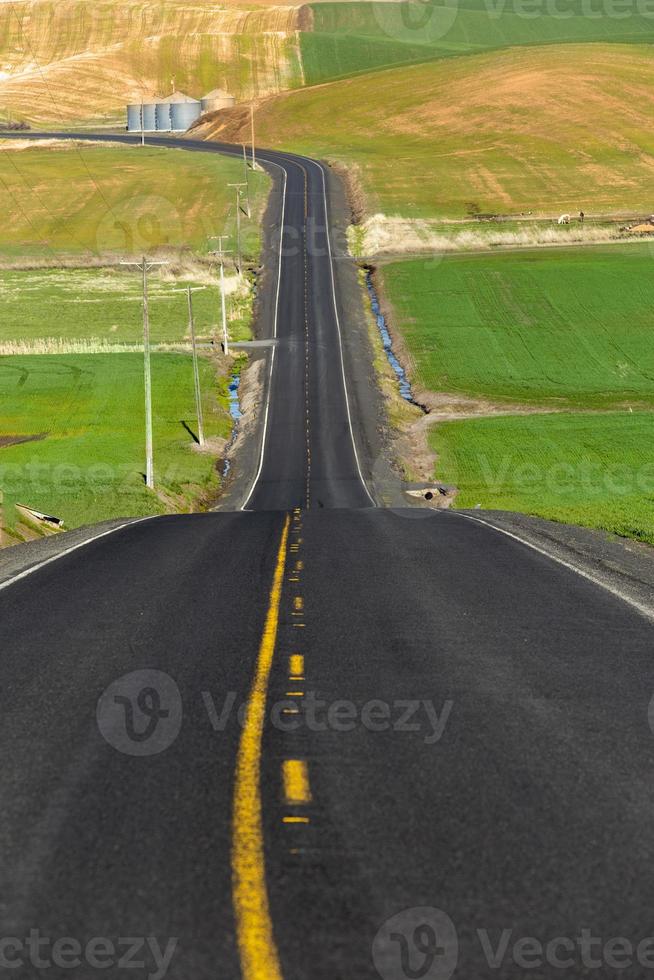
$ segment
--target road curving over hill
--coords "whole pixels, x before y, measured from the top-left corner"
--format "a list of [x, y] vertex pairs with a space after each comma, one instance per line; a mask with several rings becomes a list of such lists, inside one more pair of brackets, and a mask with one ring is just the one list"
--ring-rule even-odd
[[[630, 957], [635, 978], [651, 966], [651, 902], [654, 874], [652, 615], [641, 603], [508, 529], [500, 532], [481, 516], [371, 506], [365, 417], [346, 339], [352, 320], [339, 289], [347, 262], [331, 264], [328, 248], [302, 248], [325, 206], [320, 166], [267, 153], [267, 161], [288, 171], [277, 192], [286, 203], [280, 278], [262, 282], [261, 307], [268, 320], [279, 309], [267, 428], [240, 476], [242, 492], [231, 513], [164, 516], [109, 529], [0, 583], [0, 758], [5, 804], [0, 811], [0, 950], [6, 975], [95, 975], [205, 980], [300, 980], [522, 977], [540, 960], [539, 977], [603, 975]], [[310, 416], [311, 469], [307, 468], [306, 411]]]
[[[261, 150], [257, 160], [273, 177], [273, 191], [264, 224], [264, 273], [258, 285], [257, 339], [271, 341], [270, 348], [252, 354], [265, 359], [257, 418], [257, 430], [236, 458], [229, 489], [220, 509], [277, 510], [293, 507], [350, 507], [373, 506], [372, 473], [382, 465], [379, 432], [381, 411], [354, 264], [347, 254], [345, 239], [346, 216], [339, 185], [322, 163], [290, 154]], [[182, 138], [147, 136], [147, 145], [241, 156], [241, 147]], [[28, 133], [28, 139], [100, 140], [139, 145], [140, 135], [66, 132]]]

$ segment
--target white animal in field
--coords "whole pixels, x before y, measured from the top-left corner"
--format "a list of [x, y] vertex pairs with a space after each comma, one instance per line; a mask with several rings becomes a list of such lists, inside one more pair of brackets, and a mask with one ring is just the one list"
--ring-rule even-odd
[[571, 218], [570, 214], [565, 213], [567, 214], [562, 214], [558, 219], [558, 224], [560, 225], [569, 224], [571, 219]]

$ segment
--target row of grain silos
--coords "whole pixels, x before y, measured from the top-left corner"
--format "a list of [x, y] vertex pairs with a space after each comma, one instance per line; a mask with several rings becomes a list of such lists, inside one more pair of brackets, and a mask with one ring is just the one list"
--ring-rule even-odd
[[184, 132], [204, 113], [232, 107], [235, 103], [235, 98], [223, 89], [215, 89], [200, 100], [195, 99], [181, 92], [173, 92], [170, 96], [150, 102], [136, 103], [127, 105], [127, 131], [132, 132]]

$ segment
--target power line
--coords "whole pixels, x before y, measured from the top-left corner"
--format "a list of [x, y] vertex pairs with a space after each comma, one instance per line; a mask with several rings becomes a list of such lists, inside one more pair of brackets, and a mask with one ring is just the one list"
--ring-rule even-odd
[[48, 241], [38, 232], [32, 220], [15, 196], [2, 175], [0, 173], [0, 181], [10, 197], [29, 225], [38, 241], [39, 239], [44, 246], [52, 253], [53, 257], [58, 258], [59, 257]]
[[5, 145], [3, 155], [9, 161], [16, 172], [26, 185], [41, 207], [47, 213], [54, 224], [59, 220], [62, 224], [69, 238], [78, 246], [90, 252], [94, 251], [89, 246], [79, 240], [73, 233], [68, 226], [67, 220], [65, 215], [58, 219], [43, 201], [39, 194], [26, 178], [25, 174], [21, 171], [12, 154], [17, 151], [14, 151]]

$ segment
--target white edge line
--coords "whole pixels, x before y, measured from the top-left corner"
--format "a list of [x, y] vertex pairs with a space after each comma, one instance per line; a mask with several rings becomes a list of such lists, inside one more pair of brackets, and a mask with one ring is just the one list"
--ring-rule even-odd
[[[273, 345], [271, 354], [268, 378], [267, 392], [262, 435], [260, 456], [258, 468], [249, 491], [240, 508], [241, 511], [245, 511], [254, 491], [262, 471], [265, 455], [273, 373], [277, 345]], [[278, 274], [273, 329], [273, 339], [277, 339], [279, 305], [282, 269], [283, 242], [286, 201], [287, 181], [288, 173], [285, 167], [275, 162], [266, 160], [268, 164], [277, 167], [283, 172], [283, 196], [280, 229]]]
[[66, 549], [51, 557], [31, 566], [23, 571], [4, 581], [0, 582], [0, 591], [1, 591], [45, 567], [90, 544], [124, 529], [143, 522], [156, 519], [157, 515], [151, 515], [125, 522], [115, 527], [93, 536]]
[[471, 515], [455, 511], [451, 511], [455, 516], [463, 518], [485, 526], [522, 544], [554, 562], [559, 564], [595, 585], [603, 589], [632, 607], [650, 621], [654, 620], [654, 612], [628, 595], [599, 578], [564, 559], [559, 557], [514, 533], [499, 527], [489, 522]]
[[328, 211], [325, 169], [319, 161], [311, 160], [311, 162], [320, 169], [322, 177], [326, 235], [328, 247], [333, 303], [338, 336], [342, 378], [350, 436], [359, 477], [362, 485], [373, 507], [377, 506], [364, 479], [361, 467], [353, 429], [352, 419], [345, 368], [341, 326], [338, 311], [336, 295], [334, 267], [330, 236], [330, 225]]

